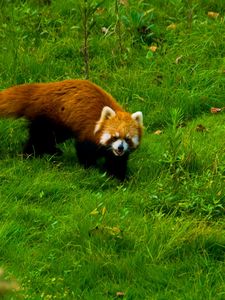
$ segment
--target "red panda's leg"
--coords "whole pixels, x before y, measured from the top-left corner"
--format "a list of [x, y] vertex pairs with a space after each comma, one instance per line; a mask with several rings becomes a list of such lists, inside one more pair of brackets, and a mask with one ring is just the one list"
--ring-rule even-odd
[[56, 142], [54, 132], [52, 127], [49, 121], [47, 120], [42, 118], [38, 118], [36, 119], [31, 121], [30, 125], [29, 126], [29, 138], [24, 148], [24, 154], [33, 155], [53, 154], [57, 154], [59, 150], [56, 147]]
[[85, 141], [81, 142], [76, 142], [76, 150], [78, 159], [80, 163], [81, 164], [86, 168], [97, 165], [96, 164], [97, 156], [97, 146], [93, 143], [88, 141]]
[[110, 153], [106, 155], [105, 167], [107, 172], [112, 176], [115, 177], [120, 180], [123, 181], [126, 179], [127, 165], [128, 157], [130, 156], [127, 154], [122, 155], [124, 156], [118, 157], [120, 156], [116, 156], [112, 153]]

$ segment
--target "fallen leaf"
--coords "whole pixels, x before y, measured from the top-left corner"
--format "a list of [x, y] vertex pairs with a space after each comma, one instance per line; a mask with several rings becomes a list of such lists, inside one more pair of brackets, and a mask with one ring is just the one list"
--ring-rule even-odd
[[99, 214], [99, 212], [96, 207], [90, 214], [91, 215], [95, 215]]
[[117, 235], [122, 233], [121, 229], [118, 227], [115, 226], [110, 228], [109, 226], [110, 231], [112, 235]]
[[96, 9], [96, 13], [100, 15], [104, 13], [105, 11], [105, 9], [101, 7], [99, 7]]
[[125, 293], [123, 292], [118, 292], [117, 291], [116, 296], [122, 298], [125, 296]]
[[180, 55], [182, 56], [178, 56], [175, 61], [176, 64], [178, 64], [182, 58], [184, 56]]
[[211, 113], [215, 114], [221, 112], [222, 110], [222, 108], [217, 108], [213, 107], [210, 109]]
[[196, 127], [196, 131], [201, 132], [203, 132], [208, 131], [206, 127], [201, 124], [198, 124]]
[[177, 27], [178, 26], [174, 23], [173, 23], [167, 26], [168, 31], [169, 30], [175, 30]]
[[149, 50], [153, 51], [151, 52], [156, 52], [156, 51], [158, 47], [154, 45], [153, 45], [149, 47]]
[[104, 27], [101, 28], [102, 33], [106, 34], [104, 35], [108, 34], [109, 30], [108, 28]]
[[156, 130], [153, 134], [158, 135], [160, 135], [164, 132], [161, 130]]
[[211, 11], [209, 11], [207, 15], [208, 15], [209, 18], [214, 18], [214, 19], [218, 17], [219, 15], [219, 13]]
[[127, 6], [128, 4], [128, 0], [119, 0], [119, 2], [122, 6], [123, 5]]
[[106, 207], [103, 207], [102, 210], [102, 215], [105, 215], [107, 210], [106, 211]]

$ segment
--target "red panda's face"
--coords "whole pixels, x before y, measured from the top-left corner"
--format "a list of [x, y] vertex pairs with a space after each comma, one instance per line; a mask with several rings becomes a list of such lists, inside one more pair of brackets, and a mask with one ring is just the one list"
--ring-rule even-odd
[[107, 147], [113, 154], [117, 156], [121, 156], [128, 152], [132, 151], [138, 147], [140, 142], [142, 130], [142, 112], [137, 112], [131, 115], [125, 112], [119, 112], [115, 113], [112, 109], [108, 107], [104, 107], [102, 111], [101, 117], [97, 124], [95, 129], [95, 133], [99, 131], [99, 141], [100, 145]]

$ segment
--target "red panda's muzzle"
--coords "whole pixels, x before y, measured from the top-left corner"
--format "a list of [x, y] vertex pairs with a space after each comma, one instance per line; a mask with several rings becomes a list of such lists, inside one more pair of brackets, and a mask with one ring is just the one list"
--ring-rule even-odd
[[119, 139], [117, 140], [111, 144], [111, 148], [113, 152], [116, 156], [120, 156], [125, 155], [123, 154], [129, 150], [129, 146], [125, 140]]

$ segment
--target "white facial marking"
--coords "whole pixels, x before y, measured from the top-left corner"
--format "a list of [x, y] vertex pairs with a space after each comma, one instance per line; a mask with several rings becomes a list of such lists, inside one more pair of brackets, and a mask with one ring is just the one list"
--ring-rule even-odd
[[116, 131], [115, 137], [119, 137], [119, 133], [117, 132]]
[[106, 132], [104, 133], [103, 133], [100, 139], [100, 144], [105, 145], [106, 145], [106, 143], [110, 140], [111, 136], [111, 134], [107, 132]]
[[127, 142], [121, 139], [116, 140], [118, 141], [113, 142], [111, 146], [112, 146], [112, 150], [115, 155], [117, 156], [121, 156], [127, 151], [129, 147], [127, 143], [125, 143]]
[[133, 144], [135, 148], [139, 145], [139, 137], [138, 136], [134, 136], [132, 139]]

